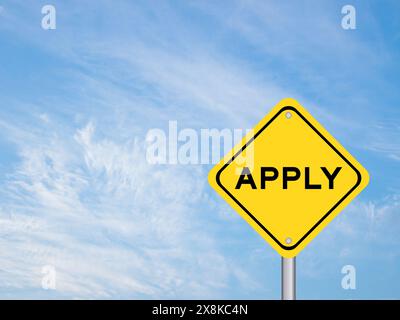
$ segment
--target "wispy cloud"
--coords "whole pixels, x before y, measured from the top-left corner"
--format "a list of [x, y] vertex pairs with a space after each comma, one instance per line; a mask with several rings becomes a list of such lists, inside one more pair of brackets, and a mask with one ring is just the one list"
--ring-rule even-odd
[[[40, 292], [41, 266], [48, 264], [55, 265], [57, 272], [57, 291], [68, 297], [177, 297], [202, 297], [211, 296], [225, 288], [229, 276], [245, 278], [244, 272], [230, 265], [214, 244], [216, 240], [204, 229], [198, 227], [203, 224], [200, 212], [196, 209], [201, 202], [204, 185], [201, 169], [153, 167], [145, 162], [143, 146], [135, 139], [120, 144], [108, 139], [96, 139], [95, 126], [89, 122], [85, 127], [76, 131], [73, 137], [52, 131], [45, 134], [49, 127], [44, 126], [40, 136], [18, 141], [21, 161], [16, 172], [10, 176], [2, 193], [7, 202], [3, 204], [1, 217], [2, 233], [2, 267], [10, 271], [1, 277], [2, 285], [13, 289], [28, 277], [27, 286]], [[10, 245], [10, 240], [20, 245]]]

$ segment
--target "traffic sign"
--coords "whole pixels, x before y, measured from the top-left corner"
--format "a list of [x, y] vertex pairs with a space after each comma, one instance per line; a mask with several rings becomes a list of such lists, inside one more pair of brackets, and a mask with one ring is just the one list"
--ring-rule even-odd
[[242, 140], [210, 172], [208, 177], [210, 185], [284, 258], [293, 258], [323, 229], [338, 215], [341, 210], [367, 186], [369, 179], [368, 173], [306, 110], [296, 100], [287, 98], [281, 101]]

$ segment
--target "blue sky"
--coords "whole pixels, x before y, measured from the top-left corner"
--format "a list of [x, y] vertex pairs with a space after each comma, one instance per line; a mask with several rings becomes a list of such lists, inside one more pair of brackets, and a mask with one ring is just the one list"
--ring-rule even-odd
[[[43, 1], [1, 1], [0, 7], [0, 298], [209, 298], [278, 299], [280, 295], [280, 258], [207, 184], [208, 165], [149, 165], [144, 157], [146, 132], [152, 128], [167, 128], [169, 120], [177, 121], [179, 128], [251, 128], [283, 97], [293, 97], [309, 110], [370, 172], [370, 185], [298, 257], [298, 297], [305, 299], [400, 299], [400, 293], [400, 89], [400, 6], [398, 1], [138, 1], [53, 1], [57, 14], [57, 30], [42, 30], [41, 25]], [[341, 7], [346, 4], [354, 5], [357, 15], [357, 30], [344, 30], [341, 26]], [[357, 269], [357, 290], [343, 290], [341, 268], [349, 263]], [[45, 264], [54, 266], [57, 273], [56, 290], [42, 290], [42, 268]]]

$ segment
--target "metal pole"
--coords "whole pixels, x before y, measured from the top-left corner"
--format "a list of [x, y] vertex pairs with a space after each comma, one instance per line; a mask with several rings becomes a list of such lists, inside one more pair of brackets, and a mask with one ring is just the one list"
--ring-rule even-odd
[[296, 258], [286, 258], [282, 257], [281, 264], [281, 276], [282, 284], [281, 282], [282, 290], [282, 294], [281, 299], [284, 300], [296, 300]]

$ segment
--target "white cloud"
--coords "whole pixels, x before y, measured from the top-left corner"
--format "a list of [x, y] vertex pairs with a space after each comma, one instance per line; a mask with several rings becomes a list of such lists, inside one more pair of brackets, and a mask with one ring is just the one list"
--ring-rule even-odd
[[17, 295], [22, 298], [31, 289], [40, 297], [41, 267], [48, 264], [53, 265], [57, 272], [57, 290], [55, 296], [83, 298], [143, 297], [160, 298], [195, 297], [217, 297], [228, 284], [229, 277], [246, 277], [245, 272], [231, 265], [215, 246], [213, 236], [199, 226], [203, 225], [201, 211], [197, 209], [201, 201], [204, 185], [202, 168], [153, 166], [146, 163], [142, 146], [136, 139], [120, 144], [108, 139], [96, 139], [96, 129], [94, 123], [89, 123], [70, 137], [54, 131], [43, 134], [49, 129], [45, 126], [40, 134], [17, 142], [20, 149], [21, 163], [6, 185], [3, 194], [6, 201], [1, 210], [2, 255], [0, 264], [7, 273], [0, 275], [0, 283], [11, 292], [23, 284], [25, 290]]
[[322, 256], [329, 259], [344, 258], [348, 257], [354, 259], [367, 259], [373, 257], [379, 257], [386, 259], [400, 255], [400, 251], [398, 250], [399, 240], [400, 203], [398, 194], [393, 194], [378, 201], [364, 200], [356, 200], [340, 213], [322, 233], [316, 237], [310, 245], [311, 250], [304, 254], [311, 259], [317, 259], [316, 254], [318, 254], [320, 260]]

